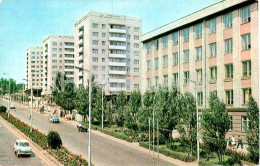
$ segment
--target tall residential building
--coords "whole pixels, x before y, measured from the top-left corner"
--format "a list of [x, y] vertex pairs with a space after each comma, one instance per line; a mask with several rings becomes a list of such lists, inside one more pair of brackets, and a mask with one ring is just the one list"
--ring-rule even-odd
[[31, 79], [32, 81], [32, 85], [33, 89], [42, 89], [43, 85], [42, 83], [43, 67], [43, 52], [42, 47], [36, 46], [32, 46], [34, 47], [29, 47], [26, 51], [26, 89], [31, 89]]
[[142, 36], [142, 41], [144, 45], [141, 55], [142, 73], [142, 92], [146, 91], [152, 86], [164, 85], [171, 87], [175, 83], [182, 93], [188, 91], [194, 93], [194, 88], [195, 84], [190, 80], [197, 81], [198, 96], [198, 104], [200, 109], [209, 107], [208, 100], [210, 92], [215, 92], [220, 99], [226, 103], [226, 107], [231, 118], [231, 128], [227, 136], [240, 134], [244, 138], [246, 134], [246, 130], [248, 126], [248, 121], [245, 110], [247, 107], [249, 96], [252, 95], [256, 101], [259, 101], [259, 63], [258, 40], [258, 1], [254, 0], [225, 0], [213, 5], [166, 25], [152, 31]]
[[69, 78], [72, 80], [74, 79], [74, 38], [73, 36], [53, 35], [49, 35], [43, 42], [43, 48], [44, 66], [43, 89], [43, 93], [46, 94], [50, 94], [51, 92], [51, 87], [53, 87], [53, 83], [55, 79], [57, 71], [58, 72], [60, 72], [64, 74]]
[[106, 94], [112, 94], [121, 91], [129, 92], [139, 88], [140, 82], [140, 58], [139, 54], [140, 46], [141, 24], [141, 20], [140, 18], [94, 12], [89, 12], [75, 23], [75, 30], [74, 34], [75, 42], [75, 65], [80, 68], [75, 69], [75, 82], [76, 86], [82, 85], [86, 86], [88, 82], [88, 78], [93, 75], [98, 83], [106, 83], [104, 90]]

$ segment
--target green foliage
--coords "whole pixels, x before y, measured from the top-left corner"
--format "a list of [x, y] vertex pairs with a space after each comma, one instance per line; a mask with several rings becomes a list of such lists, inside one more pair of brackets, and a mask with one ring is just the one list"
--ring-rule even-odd
[[47, 134], [48, 145], [50, 148], [55, 149], [60, 148], [62, 145], [62, 141], [58, 132], [54, 131], [49, 131], [48, 136]]
[[7, 109], [5, 106], [0, 106], [0, 113], [5, 113]]
[[117, 96], [115, 101], [114, 102], [114, 109], [116, 114], [115, 117], [115, 121], [117, 125], [121, 127], [124, 126], [125, 120], [125, 113], [126, 109], [127, 97], [125, 93], [126, 92], [120, 91], [122, 92], [119, 92]]
[[73, 102], [74, 102], [75, 108], [78, 112], [79, 114], [83, 116], [84, 122], [85, 120], [86, 115], [88, 115], [89, 103], [89, 93], [88, 88], [84, 88], [83, 86], [80, 86], [78, 90], [76, 92], [75, 98]]
[[250, 97], [247, 110], [246, 109], [247, 116], [249, 120], [248, 128], [247, 133], [246, 139], [248, 143], [248, 147], [249, 155], [250, 160], [254, 162], [254, 163], [258, 163], [259, 161], [259, 108], [256, 101], [251, 97]]
[[105, 111], [106, 104], [106, 100], [105, 95], [102, 91], [102, 88], [99, 86], [94, 82], [92, 86], [92, 103], [91, 101], [92, 105], [92, 117], [97, 120], [100, 125], [102, 121], [102, 92], [103, 94], [103, 103], [104, 109]]
[[230, 121], [227, 110], [225, 108], [225, 104], [222, 102], [220, 100], [214, 93], [211, 93], [210, 96], [209, 103], [210, 109], [208, 110], [203, 110], [202, 113], [202, 118], [201, 122], [202, 128], [203, 141], [206, 147], [212, 151], [212, 152], [216, 152], [218, 157], [219, 161], [223, 160], [224, 153], [226, 148], [226, 144], [225, 137], [229, 129]]
[[[17, 84], [16, 81], [11, 78], [10, 79], [10, 91], [11, 95], [13, 93], [21, 92], [22, 91], [24, 86], [26, 85], [22, 84]], [[8, 94], [9, 92], [9, 79], [7, 79], [1, 78], [0, 81], [0, 95]]]

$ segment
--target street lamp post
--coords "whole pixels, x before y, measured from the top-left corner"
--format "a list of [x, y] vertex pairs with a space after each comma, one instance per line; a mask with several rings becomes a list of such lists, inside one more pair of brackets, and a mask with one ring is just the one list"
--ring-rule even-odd
[[[30, 118], [30, 132], [32, 132], [32, 126], [33, 112], [33, 89], [32, 84], [33, 86], [32, 82], [32, 78], [31, 80], [31, 105]], [[26, 79], [22, 79], [27, 81], [29, 80]]]
[[104, 111], [103, 100], [104, 86], [106, 85], [105, 81], [104, 83], [99, 84], [102, 86], [102, 130], [103, 128], [104, 114], [103, 113]]
[[91, 166], [91, 101], [92, 85], [92, 76], [90, 72], [88, 71], [90, 70], [87, 70], [83, 68], [75, 66], [76, 69], [84, 70], [84, 71], [89, 72], [89, 73], [90, 77], [89, 82], [89, 115], [88, 119], [89, 123], [89, 136], [88, 151], [88, 161]]
[[2, 74], [7, 75], [8, 75], [9, 79], [9, 87], [8, 100], [8, 117], [9, 119], [10, 109], [10, 76], [8, 74], [4, 73]]

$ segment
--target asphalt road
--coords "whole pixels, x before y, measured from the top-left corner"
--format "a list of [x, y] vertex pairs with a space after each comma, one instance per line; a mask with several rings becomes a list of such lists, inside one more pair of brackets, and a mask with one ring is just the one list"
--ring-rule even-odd
[[[137, 150], [121, 143], [119, 143], [113, 140], [107, 139], [104, 137], [96, 134], [92, 132], [91, 138], [92, 138], [91, 154], [92, 158], [92, 163], [97, 166], [136, 166], [141, 166], [152, 165], [152, 160], [150, 156], [143, 152]], [[81, 132], [81, 133], [76, 130], [76, 126], [72, 125], [70, 121], [61, 121], [61, 123], [55, 124], [49, 123], [47, 114], [41, 114], [35, 110], [33, 113], [33, 127], [38, 128], [41, 132], [47, 133], [51, 130], [58, 131], [61, 137], [64, 146], [68, 147], [69, 149], [75, 153], [80, 154], [87, 159], [88, 153], [88, 132]], [[26, 123], [29, 124], [29, 115], [30, 111], [29, 107], [21, 106], [16, 106], [16, 111], [11, 110], [11, 114], [19, 118]], [[173, 165], [173, 164], [165, 160], [161, 159], [159, 161], [160, 165], [164, 166]], [[0, 103], [3, 105], [7, 105], [7, 101], [0, 99]]]
[[11, 132], [0, 122], [0, 165], [5, 165], [3, 166], [10, 165], [25, 165], [30, 166], [28, 165], [35, 166], [41, 166], [45, 165], [42, 160], [37, 157], [34, 153], [29, 157], [18, 157], [14, 154], [14, 150], [13, 145], [14, 147], [15, 140], [19, 139]]

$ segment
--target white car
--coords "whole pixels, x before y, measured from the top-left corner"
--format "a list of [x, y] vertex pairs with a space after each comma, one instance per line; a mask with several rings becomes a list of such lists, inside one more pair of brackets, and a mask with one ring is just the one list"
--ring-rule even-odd
[[10, 109], [15, 109], [15, 105], [13, 104], [11, 104], [10, 107]]
[[20, 155], [26, 155], [30, 156], [32, 152], [30, 146], [29, 147], [29, 142], [25, 140], [16, 140], [15, 144], [14, 145], [14, 151], [18, 158]]

